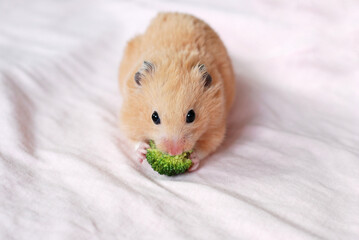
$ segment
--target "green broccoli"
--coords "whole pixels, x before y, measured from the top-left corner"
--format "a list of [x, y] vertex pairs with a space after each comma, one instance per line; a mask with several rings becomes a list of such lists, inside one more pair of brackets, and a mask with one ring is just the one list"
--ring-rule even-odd
[[164, 153], [157, 149], [154, 141], [150, 140], [149, 143], [150, 147], [147, 151], [146, 157], [148, 162], [154, 170], [158, 172], [159, 174], [163, 175], [171, 176], [180, 174], [185, 172], [189, 169], [193, 162], [188, 158], [193, 151], [184, 152], [180, 155], [172, 156], [166, 153]]

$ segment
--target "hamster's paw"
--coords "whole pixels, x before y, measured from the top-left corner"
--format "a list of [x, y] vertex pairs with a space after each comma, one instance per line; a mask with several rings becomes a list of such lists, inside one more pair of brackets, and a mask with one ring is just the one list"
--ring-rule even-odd
[[146, 159], [147, 149], [150, 148], [149, 144], [148, 144], [145, 142], [141, 142], [137, 145], [136, 150], [136, 160], [140, 162], [141, 163]]
[[193, 154], [192, 152], [189, 158], [190, 158], [192, 162], [192, 166], [187, 170], [190, 172], [195, 171], [199, 166], [201, 158], [202, 159], [201, 155], [198, 151], [194, 151]]

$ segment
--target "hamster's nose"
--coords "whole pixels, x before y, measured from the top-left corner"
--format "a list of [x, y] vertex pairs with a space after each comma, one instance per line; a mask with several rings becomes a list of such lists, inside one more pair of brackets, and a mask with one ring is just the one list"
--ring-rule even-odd
[[181, 154], [183, 152], [184, 144], [182, 141], [174, 140], [166, 140], [165, 139], [164, 144], [168, 153], [173, 156]]

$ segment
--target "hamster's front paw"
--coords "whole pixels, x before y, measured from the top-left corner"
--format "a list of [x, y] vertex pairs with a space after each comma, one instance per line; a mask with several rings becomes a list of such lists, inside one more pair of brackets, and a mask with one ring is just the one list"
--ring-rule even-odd
[[141, 163], [146, 159], [147, 149], [150, 148], [149, 144], [148, 144], [145, 142], [141, 142], [137, 145], [136, 150], [136, 160], [140, 162]]
[[193, 151], [195, 152], [192, 152], [189, 158], [190, 158], [192, 162], [192, 166], [187, 170], [190, 172], [195, 171], [199, 166], [200, 160], [202, 159], [201, 156], [198, 151]]

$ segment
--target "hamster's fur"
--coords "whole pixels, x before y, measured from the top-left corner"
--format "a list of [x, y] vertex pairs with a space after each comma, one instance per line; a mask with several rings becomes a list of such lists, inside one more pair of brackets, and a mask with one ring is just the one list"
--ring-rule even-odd
[[[140, 143], [137, 153], [137, 158], [142, 162], [145, 157], [148, 139], [153, 139], [160, 150], [175, 155], [187, 150], [195, 149], [191, 156], [193, 164], [190, 170], [197, 169], [199, 161], [217, 149], [224, 139], [226, 128], [226, 119], [234, 99], [235, 93], [235, 83], [232, 65], [224, 45], [217, 34], [203, 21], [191, 15], [178, 13], [159, 13], [151, 22], [145, 33], [134, 38], [127, 44], [119, 70], [119, 82], [123, 103], [120, 114], [120, 126], [123, 132], [133, 143]], [[191, 109], [195, 112], [195, 118], [193, 122], [187, 123], [185, 118]], [[152, 118], [155, 110], [161, 122], [156, 125]]]

